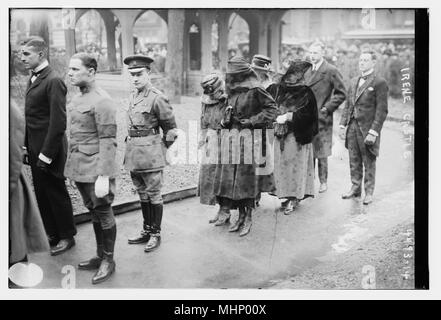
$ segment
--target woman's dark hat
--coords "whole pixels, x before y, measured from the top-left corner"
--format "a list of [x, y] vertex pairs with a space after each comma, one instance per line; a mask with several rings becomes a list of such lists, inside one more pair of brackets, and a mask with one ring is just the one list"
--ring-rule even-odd
[[286, 75], [296, 73], [300, 73], [304, 74], [312, 65], [310, 62], [303, 60], [297, 59], [292, 61], [291, 61], [289, 66], [285, 74]]
[[271, 58], [268, 57], [263, 55], [257, 54], [259, 55], [254, 55], [251, 64], [251, 68], [255, 69], [270, 72], [268, 71], [272, 71], [271, 66], [272, 61]]
[[124, 64], [128, 65], [128, 71], [132, 73], [140, 72], [141, 70], [145, 68], [149, 70], [151, 69], [150, 64], [154, 62], [155, 61], [151, 58], [143, 55], [137, 54], [138, 55], [133, 55], [129, 56], [124, 59]]
[[201, 85], [204, 90], [204, 94], [211, 94], [218, 90], [222, 85], [223, 81], [222, 80], [218, 74], [213, 73], [208, 75], [204, 77], [201, 83]]
[[228, 61], [227, 65], [227, 69], [226, 73], [229, 74], [237, 74], [249, 71], [251, 68], [250, 64], [243, 58], [241, 57], [235, 56]]

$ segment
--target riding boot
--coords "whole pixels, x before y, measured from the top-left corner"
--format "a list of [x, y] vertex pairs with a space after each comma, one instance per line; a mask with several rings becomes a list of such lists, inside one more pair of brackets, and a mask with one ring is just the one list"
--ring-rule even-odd
[[103, 241], [104, 245], [103, 250], [103, 257], [102, 261], [98, 270], [92, 279], [92, 284], [97, 284], [102, 282], [108, 279], [113, 273], [115, 269], [115, 263], [113, 258], [114, 254], [114, 249], [116, 237], [116, 231], [117, 233], [116, 225], [114, 225], [109, 229], [103, 229]]
[[239, 216], [235, 223], [229, 228], [229, 232], [235, 232], [239, 230], [240, 228], [244, 223], [246, 214], [245, 207], [240, 206], [239, 209]]
[[96, 257], [94, 257], [86, 261], [80, 262], [78, 266], [79, 269], [87, 270], [91, 270], [99, 268], [100, 265], [103, 258], [103, 234], [100, 222], [93, 222], [93, 227], [95, 235], [97, 248], [97, 253]]
[[252, 223], [252, 208], [248, 207], [245, 207], [246, 214], [244, 224], [243, 222], [243, 227], [239, 235], [242, 237], [243, 236], [247, 235], [250, 231]]
[[154, 250], [159, 247], [161, 240], [160, 231], [161, 233], [161, 227], [163, 212], [163, 204], [151, 204], [151, 206], [152, 212], [151, 210], [152, 218], [152, 223], [150, 235], [150, 238], [144, 250], [146, 252], [150, 252]]
[[151, 206], [150, 202], [141, 202], [141, 207], [143, 218], [143, 229], [140, 233], [140, 234], [135, 236], [128, 239], [128, 243], [131, 244], [137, 244], [149, 242], [148, 241], [150, 237], [151, 214]]

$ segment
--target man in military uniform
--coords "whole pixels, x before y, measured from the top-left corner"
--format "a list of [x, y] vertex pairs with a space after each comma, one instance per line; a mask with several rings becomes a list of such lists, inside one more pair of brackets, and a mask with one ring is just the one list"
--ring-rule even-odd
[[[130, 77], [135, 89], [130, 96], [129, 108], [127, 113], [128, 125], [128, 133], [124, 163], [126, 169], [130, 171], [131, 177], [140, 198], [143, 217], [143, 229], [139, 235], [128, 239], [129, 244], [147, 243], [144, 251], [149, 252], [157, 248], [160, 244], [160, 235], [163, 210], [163, 203], [161, 192], [165, 162], [164, 145], [168, 148], [174, 141], [176, 137], [176, 124], [171, 105], [166, 97], [158, 90], [151, 86], [149, 75], [153, 59], [142, 55], [135, 55], [124, 58], [124, 62], [128, 67]], [[159, 127], [164, 134], [161, 138]]]

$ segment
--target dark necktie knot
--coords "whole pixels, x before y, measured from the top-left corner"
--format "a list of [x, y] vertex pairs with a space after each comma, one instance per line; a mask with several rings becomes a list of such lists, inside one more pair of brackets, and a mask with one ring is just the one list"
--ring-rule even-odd
[[367, 77], [368, 79], [369, 75], [364, 75], [366, 76], [361, 76], [360, 79], [367, 80]]
[[32, 71], [31, 70], [31, 74], [34, 78], [34, 76], [36, 77], [42, 72], [40, 71], [36, 71], [38, 72]]

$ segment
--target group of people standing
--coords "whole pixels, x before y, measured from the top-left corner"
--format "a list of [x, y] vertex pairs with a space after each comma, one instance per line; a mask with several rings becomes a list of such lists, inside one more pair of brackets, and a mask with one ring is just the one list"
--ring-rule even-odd
[[[228, 229], [243, 236], [250, 232], [253, 212], [259, 204], [261, 192], [267, 192], [281, 199], [281, 208], [286, 215], [292, 213], [302, 199], [314, 196], [314, 161], [318, 158], [318, 170], [321, 183], [319, 193], [327, 190], [327, 157], [331, 154], [333, 113], [346, 98], [347, 102], [341, 122], [350, 156], [352, 188], [343, 198], [360, 196], [363, 164], [365, 168], [365, 205], [372, 201], [375, 178], [375, 160], [378, 153], [380, 132], [387, 113], [387, 83], [372, 72], [376, 57], [371, 51], [360, 55], [360, 69], [362, 76], [354, 80], [347, 95], [338, 70], [323, 60], [323, 48], [317, 43], [310, 47], [311, 62], [294, 60], [279, 81], [273, 82], [271, 78], [271, 58], [261, 55], [254, 56], [251, 64], [237, 55], [229, 60], [225, 79], [215, 73], [203, 78], [200, 147], [207, 152], [208, 139], [214, 139], [220, 150], [215, 163], [202, 165], [200, 173], [200, 199], [202, 204], [219, 205], [218, 214], [209, 222], [219, 226], [228, 223], [233, 209], [239, 209], [238, 219]], [[90, 212], [96, 243], [96, 256], [78, 264], [79, 269], [97, 270], [92, 279], [93, 284], [103, 282], [111, 276], [115, 269], [114, 252], [117, 230], [112, 205], [116, 189], [115, 178], [119, 169], [116, 162], [117, 107], [111, 97], [95, 83], [97, 60], [86, 53], [77, 53], [71, 57], [68, 74], [69, 82], [80, 89], [67, 108], [70, 121], [69, 142], [66, 135], [66, 87], [62, 80], [55, 76], [47, 61], [47, 44], [40, 38], [31, 38], [23, 44], [21, 54], [23, 63], [32, 73], [26, 95], [25, 110], [25, 138], [15, 143], [25, 145], [26, 153], [22, 161], [30, 165], [36, 198], [52, 256], [64, 253], [76, 244], [74, 238], [76, 233], [71, 202], [66, 188], [65, 179], [80, 192], [84, 204]], [[133, 55], [124, 59], [134, 90], [131, 94], [126, 109], [128, 131], [125, 143], [124, 168], [129, 171], [140, 198], [143, 221], [141, 233], [127, 240], [129, 244], [146, 244], [144, 251], [149, 253], [160, 246], [163, 203], [161, 192], [166, 151], [177, 138], [176, 123], [172, 108], [165, 96], [151, 85], [149, 75], [153, 59], [142, 55]], [[225, 132], [234, 132], [240, 136], [251, 132], [251, 159], [261, 152], [265, 159], [265, 163], [243, 162], [250, 155], [244, 145], [240, 145], [237, 153], [223, 142]], [[10, 254], [11, 264], [26, 258], [26, 245], [21, 245], [19, 253]], [[11, 208], [23, 209], [20, 200], [10, 194]], [[254, 132], [262, 132], [262, 150], [255, 148], [257, 136]], [[238, 156], [239, 162], [231, 161]]]
[[[205, 155], [213, 151], [212, 136], [206, 132], [215, 133], [219, 152], [217, 163], [202, 164], [199, 185], [201, 203], [209, 205], [219, 204], [219, 211], [209, 222], [217, 226], [228, 224], [231, 215], [230, 210], [235, 208], [239, 210], [238, 219], [229, 228], [230, 232], [240, 231], [240, 236], [246, 236], [250, 231], [253, 211], [259, 204], [261, 193], [266, 192], [281, 199], [280, 210], [289, 215], [296, 209], [300, 201], [315, 194], [314, 186], [315, 164], [317, 163], [320, 184], [319, 193], [327, 192], [328, 158], [332, 153], [333, 113], [346, 100], [340, 125], [341, 129], [340, 135], [349, 151], [351, 180], [352, 184], [350, 191], [342, 195], [343, 200], [360, 196], [364, 168], [365, 192], [364, 205], [372, 203], [375, 180], [375, 161], [378, 154], [381, 127], [387, 116], [387, 83], [374, 73], [376, 57], [375, 52], [362, 52], [359, 61], [360, 77], [354, 78], [348, 93], [344, 85], [342, 77], [337, 68], [323, 59], [324, 49], [322, 43], [313, 43], [309, 49], [309, 61], [299, 60], [292, 61], [284, 74], [279, 76], [277, 81], [272, 81], [271, 59], [263, 55], [255, 55], [250, 64], [241, 57], [233, 57], [228, 62], [225, 81], [217, 74], [207, 75], [202, 82], [201, 139], [199, 145]], [[271, 161], [272, 172], [262, 172], [259, 163], [246, 163], [246, 138], [242, 142], [239, 149], [229, 148], [229, 142], [225, 142], [231, 135], [231, 130], [236, 130], [239, 138], [244, 130], [263, 132], [262, 147], [266, 162]], [[232, 162], [231, 152], [236, 152], [240, 162]], [[252, 147], [252, 158], [262, 150]], [[252, 134], [252, 146], [256, 146], [256, 135]], [[230, 153], [229, 161], [224, 160], [224, 153]], [[264, 132], [274, 132], [269, 136]]]
[[[66, 108], [66, 87], [63, 81], [54, 74], [47, 60], [47, 45], [42, 38], [34, 37], [24, 42], [21, 53], [22, 62], [32, 73], [28, 86], [25, 105], [25, 134], [22, 142], [17, 138], [14, 143], [24, 147], [23, 162], [30, 165], [36, 198], [41, 218], [34, 223], [43, 224], [47, 236], [46, 247], [50, 245], [51, 256], [62, 254], [74, 246], [76, 232], [71, 201], [66, 187], [65, 178], [72, 187], [77, 188], [91, 216], [96, 243], [96, 256], [79, 263], [78, 268], [85, 270], [97, 270], [92, 279], [93, 284], [101, 283], [110, 277], [115, 269], [114, 252], [117, 230], [112, 205], [116, 190], [115, 179], [119, 170], [116, 160], [117, 106], [108, 93], [96, 84], [97, 59], [88, 53], [77, 53], [71, 57], [67, 75], [71, 84], [79, 88], [80, 93], [73, 97], [68, 108]], [[153, 59], [145, 56], [134, 55], [125, 58], [124, 62], [127, 66], [134, 90], [130, 95], [130, 103], [126, 107], [128, 129], [124, 162], [124, 167], [129, 171], [140, 198], [143, 220], [142, 233], [128, 239], [129, 244], [146, 243], [144, 252], [151, 252], [160, 246], [163, 203], [161, 192], [166, 149], [172, 144], [177, 136], [175, 120], [172, 109], [166, 97], [150, 85], [149, 76]], [[27, 253], [34, 252], [35, 244], [31, 245], [25, 229], [20, 236], [10, 234], [10, 241], [16, 243], [19, 238], [22, 246], [11, 245], [10, 264], [27, 259]], [[11, 213], [16, 214], [14, 208], [23, 208], [19, 201], [11, 201]], [[66, 135], [66, 118], [70, 118], [69, 141]], [[23, 230], [11, 226], [10, 230]], [[12, 195], [9, 200], [18, 199]], [[14, 188], [17, 183], [14, 179]]]

